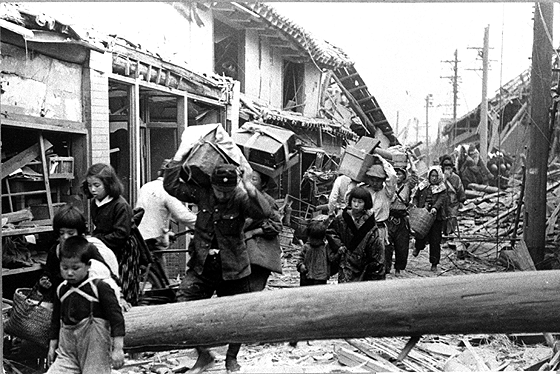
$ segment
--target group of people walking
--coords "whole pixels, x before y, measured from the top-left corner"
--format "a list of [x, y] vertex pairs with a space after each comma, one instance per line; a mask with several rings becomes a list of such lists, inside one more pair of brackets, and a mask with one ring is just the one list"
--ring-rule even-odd
[[[446, 155], [440, 158], [440, 164], [430, 168], [425, 179], [420, 182], [412, 163], [409, 168], [393, 167], [390, 163], [379, 157], [377, 162], [368, 169], [362, 182], [358, 183], [347, 176], [341, 175], [335, 180], [329, 199], [329, 218], [321, 223], [325, 226], [323, 251], [326, 255], [308, 255], [319, 247], [309, 242], [304, 246], [299, 258], [298, 269], [301, 274], [301, 285], [326, 283], [331, 274], [338, 273], [338, 282], [346, 282], [383, 279], [393, 268], [396, 277], [406, 268], [408, 260], [411, 234], [408, 212], [411, 207], [425, 208], [433, 217], [433, 223], [425, 237], [414, 236], [413, 256], [417, 256], [428, 244], [431, 270], [436, 272], [441, 256], [441, 243], [443, 234], [449, 235], [458, 231], [457, 218], [459, 207], [466, 198], [461, 180], [456, 173], [452, 156]], [[327, 258], [328, 264], [317, 267], [330, 269], [330, 274], [308, 271], [314, 267], [312, 259], [323, 261]]]
[[[133, 210], [122, 196], [122, 185], [111, 165], [96, 164], [89, 168], [84, 183], [84, 192], [91, 198], [90, 209], [93, 226], [90, 237], [86, 235], [86, 219], [78, 209], [70, 205], [60, 209], [54, 217], [53, 226], [60, 242], [50, 251], [45, 273], [39, 282], [45, 293], [50, 294], [54, 302], [53, 327], [49, 352], [50, 373], [83, 372], [107, 373], [123, 365], [124, 320], [122, 312], [137, 302], [140, 271], [138, 250], [134, 243]], [[252, 175], [244, 174], [235, 165], [219, 164], [213, 169], [209, 186], [199, 185], [183, 168], [184, 155], [178, 152], [172, 160], [163, 164], [158, 177], [141, 188], [136, 206], [146, 211], [138, 230], [151, 250], [165, 249], [169, 244], [169, 219], [173, 218], [195, 231], [189, 247], [190, 258], [186, 273], [179, 286], [176, 299], [180, 302], [260, 291], [264, 289], [271, 272], [282, 273], [281, 250], [278, 235], [283, 229], [276, 201], [265, 192], [270, 177], [255, 171]], [[453, 218], [465, 196], [461, 182], [453, 171], [451, 159], [442, 159], [441, 165], [432, 167], [425, 180], [419, 183], [414, 169], [396, 168], [380, 157], [379, 162], [369, 168], [363, 182], [359, 183], [345, 176], [338, 177], [331, 195], [329, 219], [310, 221], [307, 230], [307, 238], [296, 258], [302, 286], [324, 284], [335, 274], [339, 283], [348, 282], [382, 280], [394, 265], [396, 276], [407, 267], [410, 236], [407, 212], [411, 205], [428, 209], [436, 218], [427, 236], [415, 241], [413, 256], [429, 244], [432, 270], [437, 270], [444, 223], [449, 222], [449, 230], [456, 228]], [[200, 373], [214, 364], [214, 356], [208, 348], [199, 347], [197, 360], [190, 373]], [[240, 370], [237, 360], [240, 344], [229, 344], [224, 365], [229, 372]], [[194, 215], [184, 203], [196, 204], [198, 212]], [[77, 344], [76, 331], [82, 336], [92, 337]]]

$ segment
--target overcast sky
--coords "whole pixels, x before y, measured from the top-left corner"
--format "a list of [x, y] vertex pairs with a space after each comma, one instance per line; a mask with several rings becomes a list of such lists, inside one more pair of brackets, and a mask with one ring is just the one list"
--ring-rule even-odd
[[[488, 98], [493, 97], [499, 87], [530, 67], [533, 41], [533, 25], [534, 3], [321, 3], [269, 3], [277, 10], [316, 36], [329, 41], [344, 50], [355, 63], [358, 71], [379, 103], [393, 128], [397, 126], [397, 112], [399, 130], [403, 129], [409, 120], [416, 116], [423, 127], [426, 121], [425, 99], [428, 94], [433, 94], [433, 107], [428, 110], [430, 137], [437, 135], [437, 126], [440, 118], [445, 116], [452, 117], [452, 86], [449, 77], [453, 75], [452, 64], [444, 61], [454, 60], [454, 50], [458, 50], [458, 73], [460, 78], [457, 113], [459, 117], [473, 109], [482, 101], [482, 70], [482, 61], [478, 56], [477, 48], [483, 47], [484, 27], [489, 26], [491, 70], [489, 74]], [[554, 4], [555, 16], [553, 38], [554, 47], [559, 47], [560, 23], [560, 5]], [[408, 140], [413, 142], [417, 139], [415, 129], [409, 129]], [[420, 141], [425, 139], [425, 128], [420, 128]]]

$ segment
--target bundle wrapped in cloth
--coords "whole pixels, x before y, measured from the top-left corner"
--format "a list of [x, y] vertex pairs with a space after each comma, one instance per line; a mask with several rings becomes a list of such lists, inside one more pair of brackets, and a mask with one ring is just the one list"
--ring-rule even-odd
[[210, 186], [210, 178], [216, 166], [222, 164], [233, 164], [239, 167], [242, 173], [251, 175], [252, 169], [242, 152], [222, 126], [221, 124], [209, 124], [196, 126], [187, 127], [182, 134], [181, 143], [174, 157], [175, 160], [183, 162], [183, 170], [184, 178], [193, 181], [202, 186]]

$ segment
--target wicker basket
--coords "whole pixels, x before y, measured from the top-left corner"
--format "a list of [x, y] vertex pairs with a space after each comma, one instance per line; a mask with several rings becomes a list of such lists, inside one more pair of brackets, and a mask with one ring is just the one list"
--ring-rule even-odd
[[435, 220], [435, 215], [431, 214], [427, 209], [423, 208], [410, 208], [409, 213], [410, 230], [416, 239], [420, 239], [424, 238], [428, 233]]
[[178, 277], [183, 277], [186, 271], [187, 257], [187, 252], [179, 252], [177, 253], [164, 253], [165, 267], [166, 273], [169, 279], [174, 279]]
[[295, 230], [289, 227], [284, 226], [282, 232], [280, 232], [278, 237], [280, 242], [281, 247], [290, 247], [293, 241], [294, 235]]
[[49, 345], [49, 339], [51, 323], [52, 308], [45, 307], [40, 300], [35, 300], [29, 297], [33, 290], [29, 288], [17, 288], [14, 294], [13, 305], [9, 318], [4, 325], [4, 331], [8, 334], [16, 336], [33, 342], [46, 347]]

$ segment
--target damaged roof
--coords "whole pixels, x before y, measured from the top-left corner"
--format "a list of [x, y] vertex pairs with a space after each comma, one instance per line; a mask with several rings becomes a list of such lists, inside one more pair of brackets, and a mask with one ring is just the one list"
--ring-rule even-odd
[[[163, 58], [158, 54], [141, 47], [139, 43], [134, 42], [116, 35], [103, 34], [97, 30], [71, 26], [69, 22], [65, 22], [46, 14], [19, 3], [0, 3], [0, 27], [10, 32], [2, 32], [2, 40], [27, 49], [34, 50], [45, 55], [68, 62], [82, 64], [86, 62], [89, 57], [88, 50], [92, 49], [101, 52], [113, 53], [113, 72], [122, 75], [136, 78], [141, 77], [149, 82], [221, 100], [227, 101], [229, 87], [233, 84], [231, 79], [210, 72], [198, 73], [180, 63], [175, 63]], [[149, 69], [153, 68], [153, 74], [142, 72], [141, 68]], [[159, 74], [155, 80], [155, 70], [159, 69]], [[170, 82], [175, 82], [175, 86], [170, 86]]]
[[353, 66], [354, 62], [339, 48], [324, 40], [314, 36], [303, 28], [279, 13], [272, 7], [266, 4], [257, 2], [253, 3], [218, 2], [211, 5], [213, 11], [222, 21], [231, 25], [235, 24], [242, 29], [258, 29], [260, 34], [264, 34], [266, 30], [274, 30], [278, 32], [266, 34], [268, 38], [276, 39], [278, 47], [285, 50], [284, 56], [292, 57], [295, 62], [313, 61], [322, 68], [331, 69]]

